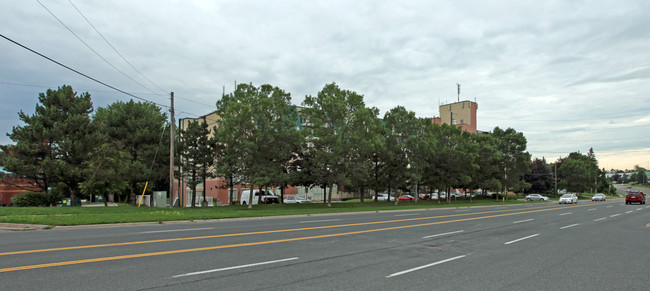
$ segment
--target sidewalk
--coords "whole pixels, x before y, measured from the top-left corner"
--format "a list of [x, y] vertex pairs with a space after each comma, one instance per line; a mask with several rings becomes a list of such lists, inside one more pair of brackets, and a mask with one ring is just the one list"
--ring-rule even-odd
[[25, 224], [20, 224], [4, 223], [0, 223], [0, 231], [22, 231], [41, 230], [50, 228], [52, 227], [47, 225]]

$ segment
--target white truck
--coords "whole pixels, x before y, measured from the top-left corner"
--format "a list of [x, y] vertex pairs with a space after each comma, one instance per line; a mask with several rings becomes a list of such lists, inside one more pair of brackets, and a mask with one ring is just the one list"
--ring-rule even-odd
[[[261, 204], [268, 204], [279, 203], [280, 201], [279, 197], [275, 195], [272, 191], [268, 190], [254, 190], [253, 193], [252, 205]], [[243, 190], [240, 199], [240, 205], [248, 205], [249, 201], [250, 194], [251, 190]]]

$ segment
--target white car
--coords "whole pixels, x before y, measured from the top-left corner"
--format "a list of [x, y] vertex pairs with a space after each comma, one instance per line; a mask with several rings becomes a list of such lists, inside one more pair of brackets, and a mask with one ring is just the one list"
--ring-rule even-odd
[[[377, 201], [390, 201], [395, 201], [393, 200], [396, 198], [392, 197], [389, 198], [389, 196], [388, 194], [377, 194], [376, 199], [377, 197]], [[372, 198], [373, 202], [375, 200], [375, 196], [373, 196]]]
[[559, 198], [559, 204], [571, 204], [578, 203], [578, 197], [574, 194], [565, 194]]
[[548, 201], [549, 199], [549, 197], [538, 194], [530, 194], [525, 197], [526, 201], [533, 201], [537, 200], [542, 201]]
[[595, 194], [592, 198], [592, 201], [606, 201], [606, 197], [605, 195], [601, 193], [599, 193]]
[[289, 204], [299, 204], [308, 203], [312, 203], [312, 201], [308, 199], [302, 197], [296, 196], [287, 196], [283, 201], [284, 203]]

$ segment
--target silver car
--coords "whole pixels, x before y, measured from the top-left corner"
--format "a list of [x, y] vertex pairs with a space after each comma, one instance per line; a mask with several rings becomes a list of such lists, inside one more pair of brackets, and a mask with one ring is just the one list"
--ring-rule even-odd
[[574, 194], [565, 194], [559, 198], [559, 204], [571, 204], [578, 203], [578, 199], [576, 195]]
[[538, 194], [530, 194], [525, 197], [526, 201], [547, 201], [550, 199], [546, 196], [545, 196]]
[[605, 195], [601, 193], [599, 193], [595, 194], [592, 198], [592, 201], [606, 201], [606, 197]]
[[289, 196], [284, 199], [284, 203], [289, 204], [299, 204], [308, 203], [312, 203], [312, 201], [308, 199], [302, 197], [296, 196]]

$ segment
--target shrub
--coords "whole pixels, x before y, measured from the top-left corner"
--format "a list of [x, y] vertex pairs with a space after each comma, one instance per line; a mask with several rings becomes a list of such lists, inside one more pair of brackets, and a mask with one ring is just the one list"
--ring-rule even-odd
[[11, 202], [13, 206], [22, 207], [27, 207], [50, 206], [50, 197], [42, 193], [38, 192], [28, 192], [21, 194], [17, 195], [11, 198]]

